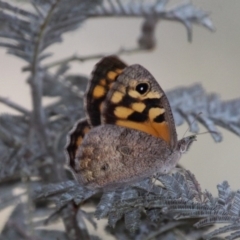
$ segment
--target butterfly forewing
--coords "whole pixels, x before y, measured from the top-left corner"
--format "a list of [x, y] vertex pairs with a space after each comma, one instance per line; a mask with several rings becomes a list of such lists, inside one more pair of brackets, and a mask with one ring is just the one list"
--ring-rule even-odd
[[146, 69], [139, 65], [133, 65], [125, 68], [118, 77], [109, 91], [105, 100], [102, 113], [103, 122], [109, 124], [113, 124], [138, 130], [145, 132], [154, 136], [159, 137], [166, 141], [170, 146], [171, 148], [175, 148], [177, 144], [177, 138], [174, 121], [168, 100], [164, 92], [151, 74]]
[[121, 60], [114, 56], [104, 57], [96, 66], [92, 74], [92, 78], [89, 82], [86, 93], [85, 98], [85, 107], [87, 116], [89, 123], [93, 126], [97, 126], [101, 124], [101, 110], [105, 99], [109, 90], [112, 86], [115, 81], [116, 81], [117, 77], [127, 65], [121, 61]]

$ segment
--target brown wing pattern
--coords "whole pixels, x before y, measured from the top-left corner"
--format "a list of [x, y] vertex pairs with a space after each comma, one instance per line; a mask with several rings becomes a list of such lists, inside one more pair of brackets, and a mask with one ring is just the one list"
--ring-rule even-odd
[[76, 153], [79, 147], [82, 143], [84, 137], [86, 133], [90, 130], [90, 126], [88, 123], [87, 119], [80, 119], [75, 125], [71, 131], [68, 136], [68, 142], [66, 146], [66, 150], [68, 155], [69, 160], [69, 164], [74, 170], [75, 168], [75, 159]]
[[163, 139], [169, 144], [171, 148], [175, 148], [177, 144], [177, 138], [174, 121], [169, 103], [165, 94], [155, 79], [146, 69], [139, 65], [131, 65], [133, 66], [126, 67], [123, 72], [119, 76], [108, 93], [104, 104], [103, 113], [102, 111], [103, 122], [109, 124], [113, 124], [139, 130]]
[[87, 116], [89, 123], [93, 126], [97, 126], [101, 124], [101, 111], [104, 101], [109, 90], [112, 86], [112, 84], [116, 81], [117, 77], [127, 65], [121, 61], [121, 60], [114, 56], [104, 57], [96, 66], [92, 74], [92, 78], [89, 82], [86, 93], [85, 98], [85, 107]]

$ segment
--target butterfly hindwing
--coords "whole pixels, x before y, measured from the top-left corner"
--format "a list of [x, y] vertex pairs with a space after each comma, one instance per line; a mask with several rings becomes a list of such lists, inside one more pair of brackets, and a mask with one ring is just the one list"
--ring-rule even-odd
[[74, 170], [75, 168], [75, 161], [76, 153], [78, 149], [82, 143], [84, 137], [86, 133], [90, 130], [90, 126], [87, 120], [88, 119], [80, 119], [75, 125], [71, 131], [68, 136], [68, 142], [66, 148], [69, 160], [69, 164]]
[[115, 81], [116, 81], [117, 77], [123, 70], [127, 65], [121, 61], [121, 60], [114, 56], [104, 57], [96, 66], [92, 74], [92, 78], [89, 82], [85, 96], [85, 107], [87, 116], [89, 123], [93, 126], [97, 126], [101, 124], [101, 110], [105, 99], [109, 90], [112, 86]]
[[164, 92], [154, 78], [146, 69], [139, 65], [132, 65], [125, 68], [123, 72], [118, 77], [109, 91], [103, 107], [102, 116], [104, 123], [113, 124], [138, 130], [145, 132], [154, 136], [159, 137], [166, 141], [172, 148], [176, 146], [177, 138], [174, 121], [169, 103]]

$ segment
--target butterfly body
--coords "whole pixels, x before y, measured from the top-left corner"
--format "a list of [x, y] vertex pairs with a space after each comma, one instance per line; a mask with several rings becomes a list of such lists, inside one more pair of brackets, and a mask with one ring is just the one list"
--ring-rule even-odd
[[85, 186], [93, 189], [98, 188], [106, 188], [128, 184], [153, 175], [155, 173], [165, 174], [171, 171], [176, 165], [182, 154], [187, 151], [192, 142], [195, 140], [195, 136], [191, 136], [178, 141], [174, 121], [168, 100], [164, 92], [154, 78], [146, 69], [139, 65], [133, 65], [128, 67], [117, 58], [111, 56], [105, 58], [98, 63], [92, 77], [85, 95], [85, 106], [87, 118], [79, 121], [69, 135], [69, 142], [67, 146], [67, 153], [69, 157], [70, 166], [79, 182]]

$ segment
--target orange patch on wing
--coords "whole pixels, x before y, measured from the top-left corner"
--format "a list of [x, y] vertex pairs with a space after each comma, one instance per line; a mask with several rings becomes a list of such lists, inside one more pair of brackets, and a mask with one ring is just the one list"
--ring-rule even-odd
[[115, 69], [115, 72], [119, 73], [118, 74], [122, 73], [123, 69]]
[[93, 93], [93, 97], [96, 98], [100, 98], [104, 96], [106, 92], [106, 89], [102, 86], [98, 85], [94, 88]]
[[155, 98], [160, 99], [162, 97], [162, 93], [150, 91], [150, 92], [143, 96], [135, 90], [131, 89], [128, 91], [128, 95], [134, 98], [139, 99], [151, 99]]
[[115, 92], [114, 92], [111, 98], [111, 102], [117, 104], [118, 103], [123, 99], [124, 95], [123, 93], [117, 91]]
[[151, 108], [149, 111], [149, 117], [151, 121], [155, 120], [153, 119], [160, 115], [164, 113], [165, 111], [165, 109], [163, 108], [157, 107], [153, 107], [155, 108]]
[[116, 126], [117, 125], [134, 129], [142, 131], [154, 136], [155, 137], [161, 138], [167, 142], [168, 143], [170, 143], [170, 133], [168, 124], [165, 122], [161, 123], [149, 122], [149, 121], [141, 123], [136, 122], [128, 120], [119, 120], [116, 122]]
[[80, 137], [78, 137], [76, 142], [76, 146], [80, 146], [81, 144], [83, 139], [81, 135]]
[[111, 71], [107, 73], [107, 78], [112, 81], [115, 80], [115, 79], [118, 74], [117, 72]]
[[137, 91], [133, 90], [129, 90], [128, 93], [128, 95], [134, 98], [139, 98], [141, 96]]
[[140, 113], [144, 111], [143, 110], [147, 107], [146, 106], [144, 103], [140, 102], [135, 102], [137, 103], [133, 103], [131, 104], [131, 108], [135, 111]]
[[162, 138], [164, 140], [169, 144], [170, 144], [170, 136], [171, 138], [170, 133], [169, 126], [167, 122], [158, 123], [154, 122], [151, 123], [152, 126], [157, 132], [158, 137]]
[[85, 127], [83, 130], [84, 136], [88, 131], [89, 133], [90, 128], [89, 127]]
[[115, 116], [117, 116], [119, 118], [123, 119], [127, 119], [129, 115], [131, 115], [134, 111], [131, 109], [126, 107], [118, 106], [120, 107], [116, 107], [114, 111]]
[[133, 129], [139, 130], [147, 133], [156, 137], [158, 137], [158, 135], [155, 129], [150, 126], [152, 125], [148, 122], [140, 123], [128, 120], [118, 120], [116, 123], [116, 125], [127, 127]]

